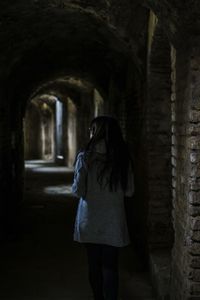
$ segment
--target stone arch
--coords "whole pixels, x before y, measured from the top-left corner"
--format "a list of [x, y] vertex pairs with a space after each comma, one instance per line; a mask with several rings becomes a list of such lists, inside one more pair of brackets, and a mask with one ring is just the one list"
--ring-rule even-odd
[[[41, 156], [41, 134], [40, 128], [41, 130], [41, 119], [40, 110], [36, 102], [30, 102], [27, 108], [25, 117], [24, 122], [24, 156], [25, 160], [39, 159], [43, 158]], [[28, 122], [25, 121], [28, 120]]]
[[[12, 93], [9, 89], [9, 96], [13, 98], [14, 93], [19, 93], [23, 90], [22, 96], [27, 99], [31, 91], [35, 90], [42, 82], [54, 78], [58, 78], [66, 75], [88, 79], [104, 94], [108, 92], [110, 79], [113, 73], [118, 80], [117, 84], [123, 84], [124, 72], [129, 58], [137, 67], [138, 65], [134, 53], [130, 51], [126, 44], [117, 34], [117, 33], [108, 26], [99, 18], [83, 10], [68, 8], [61, 15], [56, 11], [49, 15], [47, 14], [45, 21], [41, 19], [38, 23], [38, 37], [34, 33], [34, 28], [30, 27], [30, 34], [34, 37], [30, 44], [26, 44], [22, 37], [18, 45], [18, 52], [14, 53], [10, 62], [7, 66], [6, 74], [8, 74], [8, 86], [13, 85]], [[75, 22], [76, 18], [80, 22]], [[24, 26], [28, 25], [24, 22]]]
[[77, 110], [75, 105], [73, 101], [69, 98], [68, 99], [68, 139], [68, 166], [73, 166], [75, 155], [77, 152], [77, 127], [78, 123], [77, 116]]
[[54, 133], [53, 127], [54, 129], [54, 121], [53, 110], [48, 104], [44, 103], [42, 107], [42, 158], [45, 160], [50, 160], [53, 158], [54, 154], [53, 131]]
[[[56, 112], [58, 108], [58, 102], [59, 100], [62, 107], [62, 125], [60, 124], [63, 128], [63, 137], [62, 154], [55, 153], [55, 161], [58, 161], [57, 156], [62, 157], [63, 163], [66, 163], [68, 166], [73, 164], [71, 163], [75, 157], [75, 150], [80, 149], [88, 139], [88, 128], [90, 120], [94, 117], [95, 111], [99, 105], [98, 102], [101, 97], [99, 93], [98, 99], [96, 99], [95, 88], [92, 84], [87, 81], [76, 78], [71, 77], [67, 77], [61, 78], [47, 82], [39, 87], [31, 96], [30, 100], [32, 97], [42, 99], [53, 97], [55, 98], [54, 104], [54, 112], [56, 117]], [[76, 138], [72, 138], [71, 133], [72, 127]], [[57, 136], [57, 132], [56, 130], [55, 141], [58, 141]], [[69, 132], [68, 128], [69, 122], [71, 130]], [[72, 149], [74, 149], [74, 153], [72, 155]], [[56, 153], [58, 149], [56, 147], [55, 151]], [[72, 117], [77, 119], [73, 120], [72, 121]], [[73, 140], [74, 145], [71, 145]], [[76, 134], [74, 129], [76, 128]], [[57, 144], [54, 145], [57, 147]], [[56, 118], [55, 121], [57, 123]]]
[[[20, 12], [20, 25], [18, 29], [18, 33], [15, 37], [15, 48], [10, 51], [6, 58], [6, 64], [1, 70], [4, 74], [4, 85], [3, 90], [4, 96], [4, 100], [10, 103], [12, 114], [8, 117], [13, 120], [11, 126], [14, 134], [21, 138], [12, 146], [18, 161], [13, 161], [14, 168], [17, 163], [20, 167], [20, 173], [17, 169], [15, 176], [11, 175], [10, 182], [16, 182], [16, 177], [19, 179], [17, 183], [18, 189], [22, 191], [23, 183], [23, 164], [22, 160], [23, 156], [22, 141], [22, 121], [27, 104], [27, 100], [34, 91], [44, 83], [62, 77], [69, 76], [82, 79], [86, 79], [92, 83], [96, 87], [107, 103], [106, 112], [110, 112], [120, 117], [120, 121], [123, 126], [124, 133], [129, 130], [134, 122], [131, 113], [133, 112], [137, 114], [137, 108], [130, 110], [135, 99], [132, 87], [132, 80], [138, 71], [138, 63], [136, 58], [135, 47], [131, 47], [131, 41], [126, 42], [119, 37], [118, 32], [99, 18], [89, 13], [73, 9], [55, 10], [56, 16], [52, 8], [48, 8], [48, 11], [31, 10], [29, 6], [30, 18], [24, 18], [24, 12]], [[34, 22], [29, 22], [33, 18], [37, 18], [36, 27]], [[132, 75], [127, 85], [127, 80], [131, 72]], [[129, 122], [125, 122], [128, 114]], [[16, 122], [20, 125], [15, 129]], [[138, 33], [137, 37], [143, 40]], [[135, 143], [134, 137], [131, 143]], [[130, 129], [129, 138], [132, 134]], [[141, 95], [137, 95], [138, 100]], [[125, 103], [129, 102], [128, 106]], [[20, 199], [21, 195], [18, 193]]]
[[[8, 76], [4, 86], [7, 87], [6, 94], [12, 104], [12, 114], [15, 115], [19, 109], [21, 117], [23, 117], [27, 100], [32, 92], [36, 90], [42, 83], [57, 78], [65, 76], [72, 76], [78, 78], [86, 79], [93, 83], [95, 87], [97, 87], [101, 94], [106, 95], [104, 98], [109, 100], [110, 80], [117, 87], [117, 91], [123, 88], [124, 80], [124, 74], [128, 61], [133, 61], [132, 56], [126, 44], [117, 36], [116, 32], [110, 29], [103, 21], [89, 13], [72, 8], [67, 10], [61, 15], [56, 11], [53, 19], [54, 29], [49, 32], [49, 27], [52, 27], [52, 15], [47, 15], [45, 22], [45, 26], [42, 26], [42, 19], [38, 24], [38, 36], [33, 35], [33, 39], [30, 45], [23, 44], [25, 40], [21, 39], [18, 50], [9, 65], [6, 72]], [[116, 93], [119, 101], [120, 97], [120, 93]], [[80, 21], [78, 23], [74, 22], [76, 18]], [[89, 26], [79, 26], [84, 23]], [[34, 29], [30, 27], [30, 31], [33, 33]], [[72, 37], [71, 32], [77, 32]], [[12, 117], [14, 127], [15, 118]], [[22, 108], [17, 107], [18, 103]], [[65, 32], [64, 36], [61, 32]], [[8, 88], [12, 85], [12, 89]]]
[[[107, 111], [118, 108], [116, 103], [120, 101], [120, 97], [125, 84], [124, 77], [128, 63], [134, 65], [134, 56], [124, 41], [120, 39], [116, 32], [109, 27], [101, 19], [83, 11], [71, 8], [65, 10], [60, 16], [60, 12], [52, 10], [52, 14], [47, 14], [45, 21], [41, 18], [37, 25], [37, 35], [34, 28], [29, 24], [30, 33], [33, 37], [30, 44], [25, 41], [27, 41], [26, 30], [23, 31], [20, 39], [16, 41], [17, 50], [14, 52], [5, 72], [4, 88], [5, 97], [12, 107], [10, 119], [12, 120], [11, 131], [15, 131], [17, 136], [21, 136], [18, 146], [14, 145], [15, 156], [20, 155], [21, 173], [17, 175], [21, 183], [23, 182], [23, 169], [22, 165], [23, 149], [22, 150], [23, 129], [22, 122], [26, 108], [27, 100], [35, 90], [44, 83], [57, 78], [68, 76], [87, 80], [93, 84], [108, 101], [110, 106]], [[115, 98], [110, 99], [110, 86], [111, 80], [116, 92]], [[27, 19], [23, 19], [25, 29], [27, 25]], [[19, 124], [16, 133], [16, 122]], [[78, 19], [80, 22], [73, 22]], [[31, 14], [36, 14], [34, 10]]]

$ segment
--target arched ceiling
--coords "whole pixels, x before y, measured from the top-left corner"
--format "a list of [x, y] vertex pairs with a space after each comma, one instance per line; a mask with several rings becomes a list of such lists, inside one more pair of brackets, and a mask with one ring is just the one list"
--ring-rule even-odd
[[[183, 1], [179, 0], [109, 0], [64, 0], [11, 0], [7, 1], [1, 1], [0, 6], [0, 42], [1, 40], [0, 57], [1, 71], [10, 71], [13, 65], [21, 59], [28, 50], [45, 47], [52, 47], [52, 43], [47, 41], [52, 38], [51, 42], [66, 41], [66, 37], [69, 33], [74, 41], [77, 35], [77, 41], [81, 35], [85, 37], [89, 35], [93, 38], [96, 34], [96, 39], [102, 43], [101, 38], [99, 40], [99, 30], [103, 36], [108, 28], [118, 36], [134, 53], [135, 57], [140, 58], [140, 53], [145, 45], [146, 35], [145, 35], [148, 23], [148, 9], [152, 9], [158, 17], [165, 27], [169, 37], [175, 38], [177, 32], [182, 33], [192, 28], [199, 23], [200, 7], [200, 0]], [[113, 43], [111, 38], [111, 44]]]
[[26, 98], [41, 85], [54, 79], [69, 76], [89, 81], [104, 94], [108, 94], [110, 78], [114, 77], [118, 86], [123, 82], [127, 65], [132, 64], [136, 70], [140, 70], [145, 64], [148, 18], [148, 12], [151, 8], [158, 17], [171, 41], [178, 41], [178, 33], [180, 38], [189, 33], [194, 24], [198, 24], [200, 7], [199, 1], [195, 0], [188, 1], [172, 0], [97, 0], [11, 0], [0, 2], [0, 39], [1, 43], [0, 52], [0, 77], [3, 78], [8, 91], [9, 97], [14, 98], [16, 94], [21, 98]]
[[[59, 6], [53, 5], [53, 1], [41, 1], [29, 1], [29, 5], [21, 0], [6, 9], [10, 17], [6, 22], [6, 28], [8, 35], [4, 30], [4, 41], [3, 46], [0, 50], [2, 61], [2, 70], [5, 70], [8, 77], [7, 85], [11, 99], [16, 94], [26, 98], [39, 86], [46, 81], [65, 76], [71, 76], [90, 81], [105, 95], [108, 91], [110, 78], [114, 75], [119, 84], [124, 80], [126, 68], [128, 64], [132, 63], [136, 69], [140, 68], [140, 63], [133, 47], [129, 47], [128, 42], [121, 38], [117, 31], [106, 23], [101, 17], [88, 9], [84, 9], [79, 6], [67, 5]], [[17, 15], [16, 10], [23, 3], [21, 9]], [[30, 10], [30, 2], [33, 6]], [[7, 15], [5, 9], [5, 19]], [[38, 2], [40, 6], [38, 10]], [[8, 88], [12, 85], [12, 89]]]
[[58, 90], [60, 91], [60, 93], [66, 94], [66, 91], [71, 91], [72, 94], [73, 92], [73, 90], [81, 92], [87, 92], [93, 89], [93, 87], [89, 82], [75, 78], [71, 77], [62, 77], [64, 78], [59, 78], [55, 80], [47, 82], [44, 84], [38, 87], [38, 88], [31, 96], [31, 98], [47, 92], [54, 92]]
[[81, 104], [81, 95], [84, 93], [88, 94], [92, 93], [92, 92], [94, 88], [89, 82], [82, 80], [74, 78], [68, 77], [64, 77], [66, 78], [62, 78], [47, 82], [44, 84], [38, 87], [36, 91], [30, 96], [30, 100], [39, 98], [42, 99], [46, 97], [46, 95], [48, 99], [50, 96], [57, 97], [62, 101], [66, 101], [66, 97], [70, 97], [76, 106], [80, 106]]

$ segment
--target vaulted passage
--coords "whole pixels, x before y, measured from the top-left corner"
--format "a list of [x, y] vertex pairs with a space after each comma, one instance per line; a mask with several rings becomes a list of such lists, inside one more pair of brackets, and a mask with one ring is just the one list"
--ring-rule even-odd
[[200, 107], [199, 102], [200, 42], [200, 4], [198, 0], [191, 1], [123, 0], [47, 0], [12, 0], [0, 3], [0, 214], [0, 255], [2, 284], [0, 299], [53, 299], [84, 300], [92, 296], [86, 279], [87, 271], [84, 249], [74, 243], [72, 237], [77, 200], [70, 194], [73, 172], [73, 165], [76, 154], [89, 140], [88, 126], [92, 118], [102, 114], [115, 116], [119, 122], [130, 150], [134, 165], [135, 185], [135, 194], [128, 208], [128, 221], [131, 240], [131, 245], [120, 253], [120, 295], [122, 300], [141, 299], [178, 299], [187, 300], [200, 298], [199, 270], [200, 266], [200, 229], [199, 174], [200, 151], [199, 137]]

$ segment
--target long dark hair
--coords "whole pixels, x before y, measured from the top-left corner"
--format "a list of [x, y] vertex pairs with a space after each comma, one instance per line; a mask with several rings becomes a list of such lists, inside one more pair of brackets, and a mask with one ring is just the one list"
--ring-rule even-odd
[[98, 180], [101, 186], [105, 175], [109, 175], [108, 180], [109, 187], [111, 191], [116, 190], [120, 183], [123, 190], [126, 190], [128, 177], [128, 168], [132, 163], [129, 151], [126, 143], [122, 135], [121, 129], [118, 122], [114, 117], [108, 116], [98, 116], [93, 119], [90, 124], [90, 131], [92, 131], [92, 136], [85, 148], [85, 156], [89, 163], [94, 155], [96, 146], [99, 142], [104, 141], [105, 145], [105, 152], [103, 156], [104, 158], [99, 165], [98, 174]]

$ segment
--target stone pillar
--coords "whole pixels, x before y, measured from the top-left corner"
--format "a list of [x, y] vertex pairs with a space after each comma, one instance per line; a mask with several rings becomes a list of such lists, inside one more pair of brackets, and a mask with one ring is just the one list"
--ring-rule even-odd
[[146, 127], [143, 136], [141, 147], [146, 159], [146, 165], [144, 168], [143, 177], [146, 182], [146, 188], [144, 193], [147, 203], [147, 234], [148, 240], [149, 262], [150, 270], [153, 284], [158, 298], [164, 299], [169, 296], [170, 269], [171, 259], [171, 249], [173, 245], [174, 236], [172, 220], [172, 177], [171, 154], [171, 128], [172, 124], [171, 99], [172, 88], [171, 85], [171, 46], [169, 41], [161, 24], [153, 13], [150, 13], [149, 24], [148, 42], [147, 63], [147, 93], [143, 109], [143, 113], [145, 120]]
[[56, 113], [55, 120], [56, 120], [55, 123], [56, 143], [56, 162], [62, 164], [64, 163], [64, 157], [63, 140], [63, 103], [58, 99], [56, 102], [56, 108], [55, 115]]
[[72, 168], [77, 151], [77, 112], [76, 107], [72, 100], [69, 97], [68, 100], [68, 111], [67, 126], [68, 142], [67, 146], [68, 150], [67, 165]]
[[34, 102], [30, 102], [27, 106], [27, 107], [24, 120], [24, 144], [25, 160], [40, 159], [42, 158], [41, 136], [41, 114], [38, 107], [36, 106]]
[[145, 144], [146, 135], [144, 135], [142, 124], [144, 116], [143, 114], [142, 105], [144, 102], [144, 92], [145, 88], [140, 74], [130, 64], [127, 70], [126, 88], [123, 95], [124, 109], [125, 113], [124, 117], [125, 121], [125, 138], [128, 144], [131, 154], [133, 160], [134, 170], [135, 192], [132, 206], [130, 209], [132, 215], [132, 219], [130, 231], [135, 249], [139, 257], [146, 267], [148, 260], [147, 229], [147, 218], [148, 214], [147, 205], [148, 194], [147, 183], [147, 172], [146, 168], [147, 164], [146, 157], [146, 142]]
[[68, 99], [67, 97], [63, 97], [63, 129], [63, 151], [64, 161], [64, 165], [68, 165], [68, 156], [69, 152], [68, 141], [68, 120], [69, 116], [68, 105]]
[[42, 159], [47, 160], [49, 160], [53, 158], [53, 142], [54, 122], [54, 111], [50, 105], [45, 102], [41, 105], [40, 112], [41, 124], [40, 129], [41, 141]]
[[171, 217], [172, 200], [171, 187], [171, 102], [171, 50], [170, 45], [166, 37], [160, 24], [157, 24], [152, 41], [148, 64], [148, 99], [146, 105], [146, 114], [147, 118], [146, 125], [147, 130], [146, 145], [148, 152], [148, 164], [147, 168], [148, 175], [149, 205], [148, 209], [149, 247], [151, 249], [171, 248], [173, 243], [173, 235]]
[[104, 100], [98, 91], [99, 90], [94, 89], [93, 93], [94, 103], [94, 115], [95, 117], [99, 115], [104, 113]]

